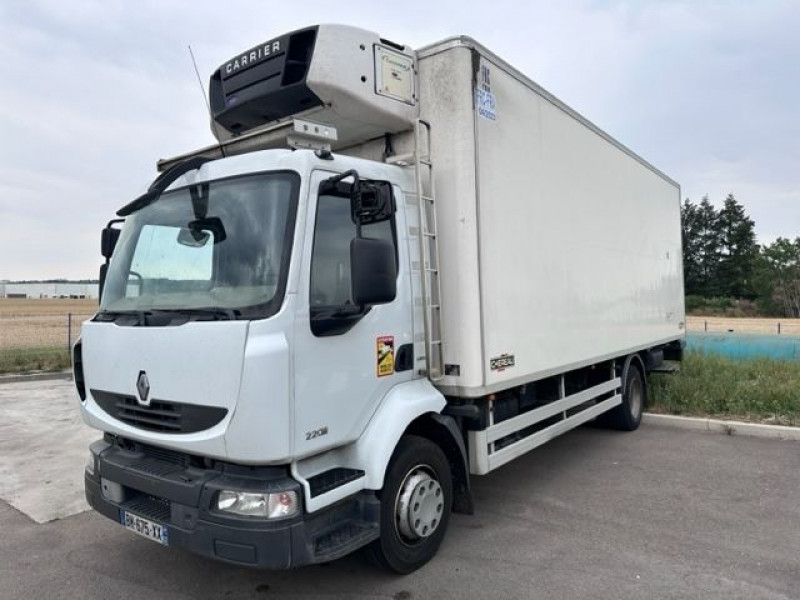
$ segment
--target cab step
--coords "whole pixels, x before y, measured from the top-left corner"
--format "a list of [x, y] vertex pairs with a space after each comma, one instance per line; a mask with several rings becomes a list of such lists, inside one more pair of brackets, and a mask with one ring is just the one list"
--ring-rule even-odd
[[378, 523], [370, 523], [362, 521], [352, 520], [344, 523], [332, 530], [317, 537], [314, 543], [314, 562], [328, 562], [339, 558], [365, 545], [378, 538], [380, 534]]
[[365, 472], [362, 470], [340, 467], [336, 467], [310, 477], [308, 481], [310, 488], [310, 494], [312, 498], [326, 493], [334, 489], [365, 476]]

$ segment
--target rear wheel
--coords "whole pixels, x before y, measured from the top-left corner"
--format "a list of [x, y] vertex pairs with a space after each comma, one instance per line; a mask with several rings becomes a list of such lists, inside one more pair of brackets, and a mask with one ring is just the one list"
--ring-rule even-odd
[[409, 573], [424, 565], [434, 556], [440, 545], [449, 523], [452, 503], [452, 478], [449, 463], [443, 451], [431, 441], [421, 437], [409, 435], [403, 437], [397, 447], [388, 467], [383, 488], [380, 494], [381, 504], [380, 538], [368, 546], [368, 551], [377, 563], [398, 573]]
[[602, 419], [603, 424], [618, 430], [629, 431], [636, 430], [640, 424], [644, 407], [647, 399], [647, 389], [644, 374], [639, 361], [634, 358], [627, 362], [622, 375], [622, 403], [604, 415]]

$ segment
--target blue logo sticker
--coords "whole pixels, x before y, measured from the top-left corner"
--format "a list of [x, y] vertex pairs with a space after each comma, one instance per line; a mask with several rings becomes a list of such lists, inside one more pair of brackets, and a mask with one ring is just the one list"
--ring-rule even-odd
[[489, 91], [477, 87], [475, 91], [476, 101], [476, 106], [479, 116], [485, 119], [494, 121], [497, 120], [496, 109], [496, 101], [494, 95]]

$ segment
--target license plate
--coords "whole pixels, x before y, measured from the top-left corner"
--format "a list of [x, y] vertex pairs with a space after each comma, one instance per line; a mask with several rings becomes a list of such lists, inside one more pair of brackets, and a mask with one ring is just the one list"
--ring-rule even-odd
[[126, 511], [120, 511], [120, 521], [125, 528], [141, 536], [164, 545], [168, 545], [168, 529], [166, 526], [159, 524]]

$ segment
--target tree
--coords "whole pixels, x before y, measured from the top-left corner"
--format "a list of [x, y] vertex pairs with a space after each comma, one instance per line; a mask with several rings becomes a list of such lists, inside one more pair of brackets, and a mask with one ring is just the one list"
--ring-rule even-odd
[[719, 214], [710, 202], [706, 195], [697, 206], [687, 198], [681, 207], [682, 232], [683, 236], [682, 244], [684, 263], [684, 274], [686, 294], [708, 297], [719, 294], [719, 283], [717, 278], [720, 256], [721, 234], [719, 228]]
[[687, 198], [681, 207], [682, 241], [685, 286], [687, 295], [702, 295], [703, 285], [703, 280], [701, 264], [701, 250], [699, 240], [699, 229], [698, 208]]
[[719, 273], [721, 234], [719, 226], [719, 214], [710, 202], [708, 196], [704, 196], [697, 209], [696, 218], [698, 255], [699, 259], [698, 263], [700, 284], [697, 291], [698, 294], [706, 297], [717, 296], [721, 294], [722, 288], [718, 277]]
[[758, 246], [756, 242], [754, 221], [747, 216], [743, 207], [731, 193], [726, 197], [723, 208], [719, 212], [716, 230], [718, 234], [719, 254], [717, 273], [718, 291], [723, 296], [738, 298], [755, 298], [753, 278], [758, 257]]
[[756, 241], [754, 222], [747, 214], [732, 192], [727, 196], [721, 209], [717, 211], [705, 195], [698, 205], [687, 198], [680, 207], [682, 227], [685, 288], [687, 296], [698, 296], [699, 306], [707, 304], [701, 298], [756, 299], [760, 312], [775, 316], [800, 317], [800, 236], [794, 240], [779, 238], [769, 245], [760, 248]]
[[756, 287], [759, 297], [759, 303], [766, 311], [780, 316], [796, 318], [800, 317], [800, 236], [793, 241], [779, 237], [775, 242], [762, 248], [759, 259], [757, 274], [755, 281]]

